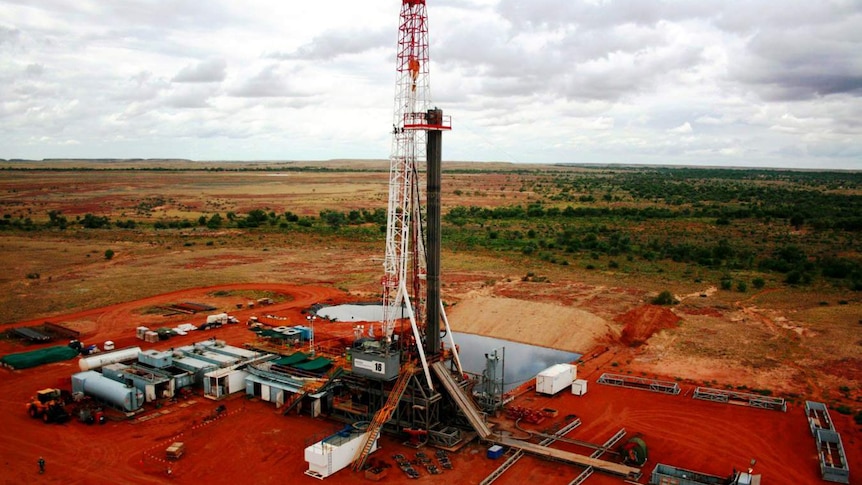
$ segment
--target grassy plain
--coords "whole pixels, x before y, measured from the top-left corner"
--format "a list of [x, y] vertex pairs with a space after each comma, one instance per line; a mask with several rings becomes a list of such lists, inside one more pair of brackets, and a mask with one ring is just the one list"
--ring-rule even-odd
[[[509, 338], [547, 346], [566, 341], [567, 350], [585, 352], [590, 349], [560, 338], [560, 328], [579, 323], [559, 320], [568, 312], [547, 310], [530, 302], [575, 308], [600, 318], [608, 334], [588, 341], [615, 349], [620, 372], [672, 376], [721, 386], [754, 388], [817, 397], [856, 407], [862, 394], [862, 300], [849, 274], [842, 278], [824, 276], [820, 265], [828, 256], [859, 264], [859, 232], [835, 226], [849, 221], [837, 210], [830, 226], [812, 224], [814, 214], [804, 213], [797, 228], [781, 215], [801, 208], [775, 201], [767, 188], [781, 187], [788, 194], [818, 192], [857, 204], [860, 191], [858, 174], [849, 174], [844, 185], [828, 179], [756, 174], [747, 179], [732, 171], [715, 174], [722, 183], [687, 172], [678, 185], [657, 185], [669, 194], [649, 192], [643, 182], [662, 178], [628, 169], [447, 163], [444, 167], [444, 220], [443, 291], [446, 304], [471, 316], [453, 324], [466, 331], [483, 332], [494, 326], [475, 317], [494, 307], [494, 298], [516, 299], [524, 304], [523, 325], [533, 326]], [[0, 302], [2, 323], [59, 315], [76, 309], [93, 308], [181, 289], [231, 283], [262, 282], [325, 284], [374, 299], [379, 296], [384, 234], [379, 212], [387, 207], [388, 162], [250, 163], [163, 161], [125, 161], [111, 164], [86, 161], [2, 162], [0, 174], [0, 216], [11, 223], [0, 227]], [[670, 308], [680, 321], [675, 327], [656, 332], [645, 344], [632, 349], [615, 340], [624, 327], [618, 316], [646, 304], [663, 289], [675, 294], [680, 302]], [[764, 267], [761, 261], [777, 261], [776, 252], [789, 246], [800, 248], [804, 256], [785, 272]], [[103, 228], [84, 228], [82, 222], [88, 214], [109, 221]], [[240, 227], [253, 210], [263, 214], [256, 227]], [[808, 281], [787, 283], [792, 270]], [[344, 215], [327, 222], [323, 210]], [[207, 225], [215, 213], [223, 223]]]

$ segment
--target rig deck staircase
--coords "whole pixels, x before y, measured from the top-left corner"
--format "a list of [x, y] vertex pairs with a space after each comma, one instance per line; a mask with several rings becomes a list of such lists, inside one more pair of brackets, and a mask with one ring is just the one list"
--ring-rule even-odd
[[387, 401], [383, 407], [377, 411], [366, 432], [363, 443], [353, 463], [353, 470], [357, 471], [361, 470], [367, 458], [371, 451], [383, 425], [388, 421], [397, 407], [408, 385], [411, 378], [415, 372], [415, 366], [410, 362], [406, 362], [402, 366], [399, 377], [389, 395]]
[[343, 374], [343, 368], [339, 367], [333, 367], [326, 375], [323, 379], [306, 383], [299, 392], [292, 394], [290, 398], [284, 403], [284, 410], [282, 414], [287, 416], [294, 407], [307, 395], [321, 392], [334, 382], [333, 381]]
[[431, 367], [459, 408], [465, 416], [480, 438], [484, 440], [489, 438], [492, 434], [485, 421], [483, 416], [476, 406], [471, 397], [467, 395], [453, 378], [443, 362], [435, 362]]

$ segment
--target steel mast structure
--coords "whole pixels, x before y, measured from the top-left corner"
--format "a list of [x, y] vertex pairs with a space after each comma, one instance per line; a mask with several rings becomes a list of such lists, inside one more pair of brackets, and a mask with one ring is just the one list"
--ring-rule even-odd
[[[429, 387], [433, 389], [424, 346], [426, 327], [425, 323], [427, 260], [422, 221], [419, 167], [426, 159], [425, 155], [428, 131], [449, 130], [451, 126], [450, 118], [430, 115], [428, 26], [425, 0], [402, 0], [396, 58], [396, 86], [393, 121], [386, 242], [382, 283], [384, 320], [383, 324], [384, 340], [390, 343], [397, 321], [407, 316], [410, 321], [413, 337]], [[435, 306], [441, 306], [439, 301], [430, 303]], [[440, 351], [432, 347], [431, 353]]]

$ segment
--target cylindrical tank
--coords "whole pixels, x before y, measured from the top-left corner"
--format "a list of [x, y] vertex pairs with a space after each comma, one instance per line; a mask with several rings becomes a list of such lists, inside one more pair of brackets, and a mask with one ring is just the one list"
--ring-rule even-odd
[[124, 361], [136, 359], [141, 351], [140, 347], [131, 347], [109, 352], [105, 352], [86, 357], [82, 357], [79, 361], [79, 366], [81, 371], [85, 371], [98, 369], [105, 365]]
[[88, 371], [73, 375], [73, 387], [87, 395], [97, 398], [109, 405], [127, 412], [136, 411], [144, 404], [144, 397], [143, 392], [136, 388], [127, 386], [121, 383], [111, 380], [96, 372], [92, 371]]

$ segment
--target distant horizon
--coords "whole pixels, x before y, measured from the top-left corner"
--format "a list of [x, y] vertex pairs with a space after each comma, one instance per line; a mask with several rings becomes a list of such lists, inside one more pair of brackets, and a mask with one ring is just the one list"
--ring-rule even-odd
[[[444, 164], [450, 163], [477, 164], [504, 164], [508, 165], [597, 168], [651, 168], [731, 170], [758, 170], [781, 171], [816, 172], [862, 173], [862, 168], [829, 168], [800, 166], [796, 167], [789, 167], [733, 165], [680, 164], [666, 163], [634, 163], [584, 162], [518, 162], [499, 160], [443, 160]], [[0, 159], [0, 163], [28, 163], [79, 162], [101, 163], [124, 162], [177, 162], [200, 163], [243, 163], [282, 164], [303, 163], [324, 164], [330, 162], [377, 162], [383, 164], [390, 162], [387, 158], [339, 158], [317, 159], [261, 159], [209, 160], [172, 157], [166, 158], [143, 158], [139, 157], [125, 158], [64, 158], [31, 159]]]

